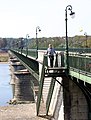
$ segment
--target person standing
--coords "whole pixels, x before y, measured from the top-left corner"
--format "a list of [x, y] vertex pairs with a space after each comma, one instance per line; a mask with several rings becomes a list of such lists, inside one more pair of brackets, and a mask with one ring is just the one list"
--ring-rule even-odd
[[49, 44], [49, 46], [47, 50], [47, 53], [49, 57], [50, 61], [50, 67], [53, 67], [54, 58], [54, 54], [56, 54], [55, 50], [52, 46], [52, 44]]

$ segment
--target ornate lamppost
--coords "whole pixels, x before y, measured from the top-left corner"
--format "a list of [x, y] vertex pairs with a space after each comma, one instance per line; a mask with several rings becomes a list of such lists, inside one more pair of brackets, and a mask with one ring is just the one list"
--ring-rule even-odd
[[38, 32], [42, 31], [41, 30], [39, 26], [37, 26], [36, 29], [36, 45], [37, 55], [36, 60], [38, 57], [38, 37], [37, 39]]
[[71, 11], [70, 12], [70, 17], [71, 15], [73, 19], [73, 16], [74, 18], [75, 12], [72, 12], [72, 6], [70, 5], [68, 5], [65, 10], [65, 18], [66, 30], [66, 60], [67, 72], [69, 72], [69, 56], [68, 45], [68, 41], [67, 28], [67, 19], [68, 21], [67, 16], [67, 10]]

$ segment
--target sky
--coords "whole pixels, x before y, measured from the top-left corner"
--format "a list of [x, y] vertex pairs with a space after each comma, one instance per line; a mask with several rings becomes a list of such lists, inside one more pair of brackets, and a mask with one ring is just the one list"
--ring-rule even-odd
[[29, 34], [30, 38], [36, 37], [36, 27], [39, 26], [41, 30], [41, 32], [38, 32], [38, 37], [59, 37], [65, 36], [65, 10], [67, 5], [72, 5], [72, 11], [76, 12], [75, 13], [75, 18], [73, 19], [71, 18], [69, 9], [68, 11], [67, 9], [67, 15], [68, 21], [67, 19], [68, 27], [68, 36], [83, 35], [86, 31], [87, 35], [91, 35], [91, 18], [90, 14], [91, 0], [0, 0], [0, 37], [14, 37], [12, 38], [26, 37], [27, 34]]

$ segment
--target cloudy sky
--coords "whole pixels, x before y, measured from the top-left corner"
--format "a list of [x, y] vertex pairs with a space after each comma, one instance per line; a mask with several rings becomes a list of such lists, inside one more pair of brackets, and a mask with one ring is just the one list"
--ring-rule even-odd
[[[90, 14], [91, 10], [91, 0], [0, 0], [0, 37], [25, 37], [27, 33], [28, 34], [29, 34], [31, 38], [36, 36], [36, 27], [39, 26], [40, 26], [41, 29], [41, 33], [38, 33], [38, 36], [41, 37], [46, 37], [61, 36], [65, 36], [65, 9], [67, 5], [72, 5], [73, 10], [75, 13], [75, 18], [73, 19], [69, 16], [70, 11], [68, 11], [68, 36], [72, 36], [80, 34], [84, 35], [84, 32], [87, 32], [88, 35], [91, 35], [91, 18]], [[81, 33], [80, 30], [83, 30]]]

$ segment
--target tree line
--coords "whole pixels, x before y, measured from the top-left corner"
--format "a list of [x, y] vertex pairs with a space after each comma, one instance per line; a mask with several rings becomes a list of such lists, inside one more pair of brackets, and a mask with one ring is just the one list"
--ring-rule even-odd
[[[36, 38], [30, 38], [32, 39], [28, 38], [29, 39], [23, 38], [0, 38], [0, 49], [8, 49], [12, 47], [13, 48], [22, 48], [20, 47], [25, 48], [27, 47], [31, 49], [36, 48], [37, 45], [39, 45], [37, 46], [41, 49], [42, 48], [47, 48], [50, 43], [56, 48], [65, 48], [66, 44], [66, 40], [64, 35], [63, 37], [47, 37], [49, 38], [45, 37], [39, 38], [37, 39], [38, 41], [38, 44], [35, 43], [37, 43], [36, 40]], [[70, 48], [83, 48], [88, 47], [86, 48], [91, 48], [91, 36], [86, 36], [88, 37], [84, 36], [81, 36], [77, 35], [73, 37], [68, 37], [68, 44]]]

